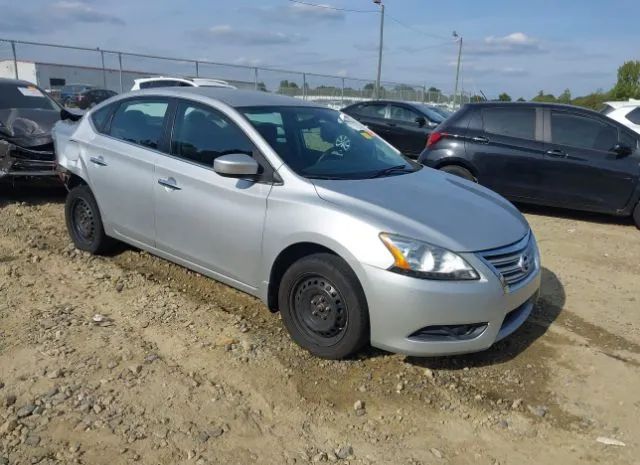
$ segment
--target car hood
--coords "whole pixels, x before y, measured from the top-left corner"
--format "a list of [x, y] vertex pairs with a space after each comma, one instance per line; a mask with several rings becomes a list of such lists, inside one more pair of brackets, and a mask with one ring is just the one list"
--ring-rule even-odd
[[47, 144], [51, 142], [51, 131], [54, 124], [60, 120], [60, 110], [28, 109], [17, 109], [0, 109], [0, 137], [21, 146], [28, 147]]
[[508, 245], [521, 239], [529, 230], [527, 222], [517, 209], [504, 198], [485, 188], [445, 173], [425, 167], [414, 173], [375, 179], [357, 180], [313, 180], [317, 193], [321, 198], [342, 208], [354, 215], [359, 215], [386, 232], [394, 233], [421, 240], [456, 252], [479, 251]]

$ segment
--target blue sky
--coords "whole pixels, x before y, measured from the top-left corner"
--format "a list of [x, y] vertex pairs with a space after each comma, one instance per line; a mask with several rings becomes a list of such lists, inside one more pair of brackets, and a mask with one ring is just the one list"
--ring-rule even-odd
[[[387, 13], [383, 67], [383, 80], [436, 86], [448, 92], [453, 89], [457, 46], [450, 35], [454, 29], [464, 37], [463, 62], [463, 84], [466, 91], [484, 91], [490, 98], [505, 90], [513, 96], [529, 98], [542, 89], [557, 94], [569, 87], [574, 96], [601, 88], [607, 89], [614, 85], [617, 67], [626, 60], [640, 59], [639, 32], [640, 0], [538, 0], [516, 1], [498, 0], [470, 1], [384, 0]], [[172, 0], [139, 1], [98, 0], [0, 0], [0, 37], [107, 48], [242, 64], [263, 66], [374, 79], [376, 68], [379, 15], [375, 13], [354, 13], [309, 7], [282, 0], [195, 0], [179, 2]], [[362, 10], [377, 9], [371, 0], [316, 0], [315, 3]], [[210, 73], [224, 73], [221, 67]]]

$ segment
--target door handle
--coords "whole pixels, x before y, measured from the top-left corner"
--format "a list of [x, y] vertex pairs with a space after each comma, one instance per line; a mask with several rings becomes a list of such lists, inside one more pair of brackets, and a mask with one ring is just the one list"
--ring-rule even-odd
[[92, 156], [89, 161], [96, 165], [101, 166], [107, 166], [109, 165], [105, 162], [103, 157], [101, 156], [96, 157]]
[[179, 188], [175, 179], [170, 177], [171, 178], [163, 179], [161, 178], [157, 181], [159, 185], [168, 188], [172, 190], [181, 190], [180, 186]]
[[477, 136], [471, 139], [473, 142], [485, 144], [489, 143], [489, 139], [485, 137]]
[[545, 152], [547, 156], [558, 158], [564, 158], [567, 156], [566, 152], [563, 151], [558, 149], [553, 149]]

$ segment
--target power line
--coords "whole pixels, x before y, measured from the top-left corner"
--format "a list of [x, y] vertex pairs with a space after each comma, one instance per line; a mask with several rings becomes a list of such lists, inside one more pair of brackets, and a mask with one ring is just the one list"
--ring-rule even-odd
[[428, 37], [445, 40], [449, 39], [447, 37], [435, 34], [428, 33], [420, 29], [418, 29], [412, 26], [410, 26], [403, 22], [387, 14], [387, 17], [399, 25], [418, 33], [424, 35]]
[[340, 11], [359, 13], [377, 13], [377, 10], [361, 10], [335, 7], [328, 5], [317, 4], [303, 1], [299, 0], [287, 0], [290, 2], [303, 5], [331, 10]]

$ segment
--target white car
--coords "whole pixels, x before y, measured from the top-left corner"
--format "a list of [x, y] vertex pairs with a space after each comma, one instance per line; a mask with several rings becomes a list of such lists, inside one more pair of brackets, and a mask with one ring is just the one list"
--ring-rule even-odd
[[601, 112], [610, 118], [628, 127], [638, 133], [640, 133], [640, 100], [630, 99], [627, 101], [617, 101], [605, 102], [605, 107]]
[[143, 78], [134, 80], [134, 84], [131, 90], [133, 91], [142, 89], [164, 87], [213, 87], [237, 89], [224, 80], [204, 78], [192, 78], [170, 77], [158, 76], [156, 77]]

